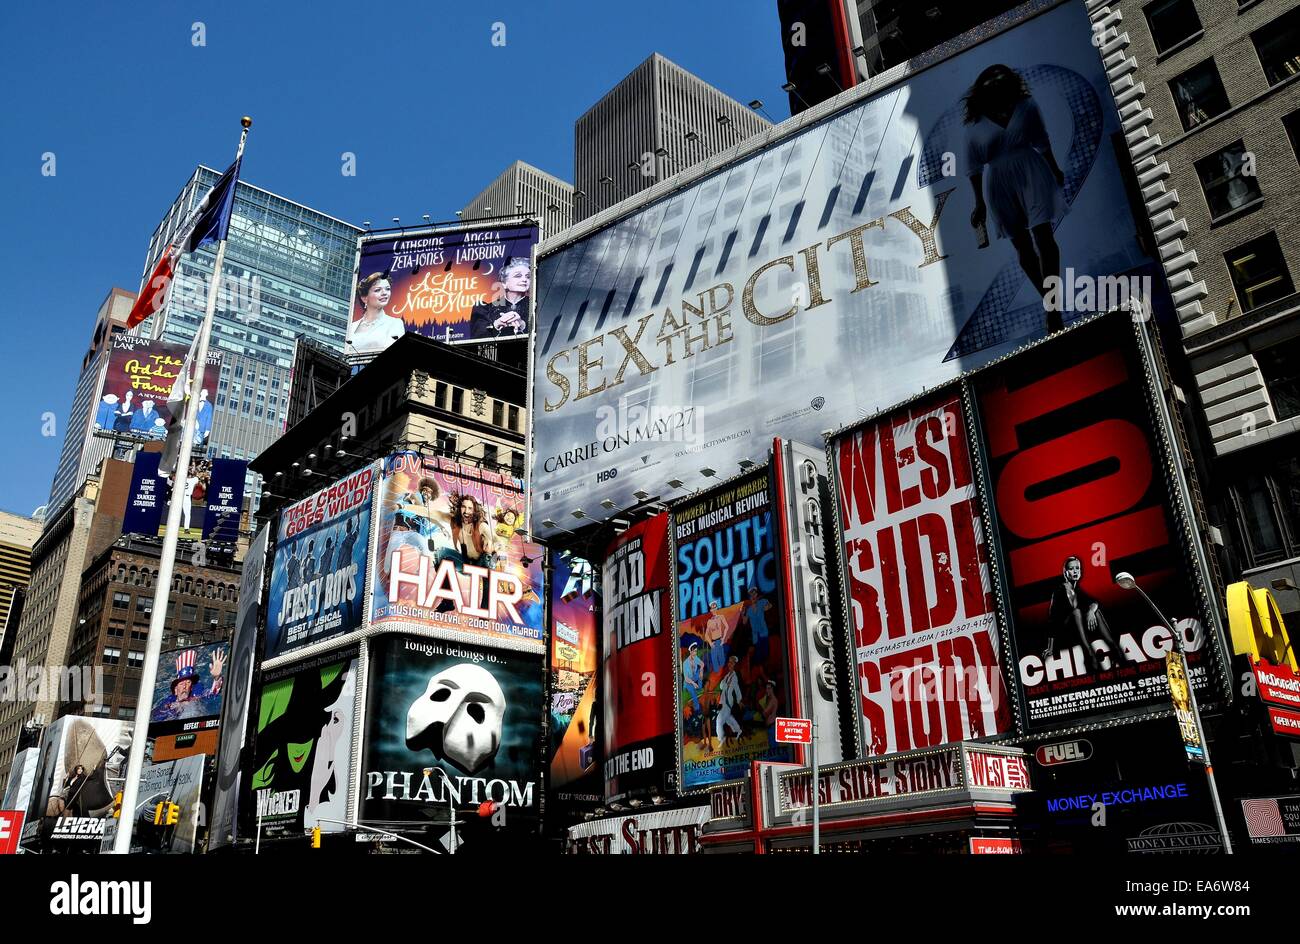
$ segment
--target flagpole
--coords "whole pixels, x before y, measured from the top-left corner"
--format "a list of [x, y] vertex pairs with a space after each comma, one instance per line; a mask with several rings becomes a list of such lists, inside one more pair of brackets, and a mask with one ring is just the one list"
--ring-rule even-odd
[[[195, 357], [194, 377], [187, 390], [184, 402], [183, 421], [177, 464], [172, 473], [171, 497], [155, 589], [153, 608], [136, 706], [131, 747], [122, 795], [122, 813], [113, 849], [114, 854], [129, 854], [134, 827], [138, 789], [148, 737], [148, 728], [178, 544], [183, 504], [183, 490], [186, 485], [197, 421], [198, 393], [202, 386], [227, 242], [226, 237], [218, 241], [204, 319], [199, 330], [199, 342]], [[244, 116], [236, 159], [237, 163], [242, 156], [252, 119]], [[231, 183], [232, 188], [238, 187], [236, 180]]]

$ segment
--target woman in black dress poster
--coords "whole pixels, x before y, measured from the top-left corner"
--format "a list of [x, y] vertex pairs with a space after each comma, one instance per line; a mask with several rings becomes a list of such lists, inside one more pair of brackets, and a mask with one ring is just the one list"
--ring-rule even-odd
[[[1116, 642], [1098, 602], [1080, 586], [1083, 568], [1080, 557], [1070, 556], [1063, 564], [1061, 581], [1053, 590], [1049, 607], [1047, 644], [1043, 654], [1044, 661], [1056, 654], [1056, 641], [1058, 637], [1077, 638], [1082, 645], [1089, 668], [1094, 674], [1116, 666], [1125, 659], [1122, 649]], [[1108, 663], [1103, 666], [1092, 644], [1091, 636], [1098, 638], [1106, 645]]]

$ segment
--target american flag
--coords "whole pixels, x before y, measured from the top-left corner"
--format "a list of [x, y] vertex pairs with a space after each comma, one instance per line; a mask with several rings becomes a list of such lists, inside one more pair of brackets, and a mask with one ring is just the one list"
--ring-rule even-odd
[[1249, 834], [1253, 838], [1285, 837], [1286, 833], [1277, 799], [1242, 799], [1243, 808]]

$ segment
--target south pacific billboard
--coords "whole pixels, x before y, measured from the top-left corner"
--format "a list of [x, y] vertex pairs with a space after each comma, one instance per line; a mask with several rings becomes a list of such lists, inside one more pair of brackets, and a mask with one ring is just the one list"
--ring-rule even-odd
[[754, 761], [793, 762], [793, 748], [775, 741], [775, 719], [789, 713], [789, 631], [778, 560], [778, 525], [775, 518], [767, 468], [732, 480], [721, 488], [672, 508], [672, 518], [678, 685], [678, 747], [681, 763], [681, 788], [687, 792], [745, 776]]
[[539, 233], [535, 224], [509, 220], [500, 224], [414, 230], [397, 235], [364, 236], [360, 239], [358, 269], [344, 352], [359, 359], [379, 354], [408, 331], [448, 343], [476, 343], [527, 338], [531, 330], [532, 254]]
[[541, 726], [545, 669], [541, 655], [390, 632], [370, 639], [370, 676], [362, 757], [360, 819], [368, 822], [429, 823], [440, 815], [444, 822], [449, 801], [459, 807], [490, 802], [505, 806], [507, 823], [513, 815], [532, 819], [540, 805]]
[[[978, 374], [972, 381], [984, 436], [993, 516], [1009, 595], [1017, 674], [1031, 731], [1091, 722], [1117, 715], [1171, 710], [1165, 659], [1174, 642], [1160, 614], [1181, 634], [1187, 651], [1188, 677], [1201, 699], [1213, 696], [1222, 673], [1222, 654], [1208, 619], [1208, 603], [1199, 583], [1182, 503], [1156, 432], [1164, 427], [1145, 377], [1150, 366], [1130, 318], [1117, 312]], [[1156, 613], [1137, 591], [1117, 586], [1116, 576], [1127, 571], [1155, 605]]]
[[362, 623], [373, 491], [379, 467], [371, 463], [286, 508], [280, 515], [275, 557], [268, 600], [264, 658], [273, 658], [358, 629]]
[[637, 794], [668, 793], [676, 787], [675, 732], [673, 700], [672, 610], [668, 512], [662, 512], [629, 528], [608, 546], [602, 570], [603, 589], [601, 687], [605, 796], [607, 803]]
[[[672, 480], [697, 488], [710, 473], [746, 459], [762, 463], [773, 435], [808, 441], [954, 379], [1048, 332], [1043, 266], [1080, 278], [1130, 272], [1145, 263], [1111, 138], [1121, 130], [1086, 12], [1078, 3], [1052, 9], [786, 135], [605, 227], [545, 249], [539, 257], [534, 353], [532, 515], [539, 535], [580, 509], [590, 515], [604, 499], [630, 508], [638, 491], [665, 496]], [[1058, 300], [1066, 324], [1085, 314]], [[1012, 240], [1033, 246], [1023, 266]]]
[[989, 557], [968, 440], [968, 428], [960, 387], [950, 387], [843, 433], [830, 446], [833, 479], [837, 496], [844, 579], [859, 701], [857, 713], [865, 753], [874, 756], [990, 736], [1012, 729], [1010, 695], [1004, 677]]
[[523, 538], [524, 506], [523, 480], [505, 474], [464, 465], [445, 459], [402, 452], [386, 460], [378, 494], [370, 626], [433, 631], [446, 637], [542, 652], [544, 648], [544, 548]]

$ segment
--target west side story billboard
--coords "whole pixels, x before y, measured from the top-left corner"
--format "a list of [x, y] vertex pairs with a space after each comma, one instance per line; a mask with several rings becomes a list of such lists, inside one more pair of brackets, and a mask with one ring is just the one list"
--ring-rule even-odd
[[[823, 430], [843, 426], [981, 365], [1046, 332], [1044, 305], [1010, 241], [1011, 232], [1052, 224], [1061, 267], [1083, 277], [1122, 273], [1144, 262], [1110, 136], [1120, 129], [1085, 9], [1074, 3], [1052, 9], [770, 145], [617, 222], [539, 257], [534, 354], [532, 518], [539, 534], [580, 507], [589, 513], [604, 498], [628, 508], [638, 490], [661, 495], [669, 479], [693, 480], [704, 465], [723, 470], [746, 458], [761, 463], [774, 434], [814, 442]], [[966, 124], [964, 98], [980, 78], [998, 77], [1013, 104], [1005, 127], [978, 113]], [[972, 179], [985, 192], [987, 246], [971, 219], [976, 206]]]
[[449, 343], [526, 339], [531, 329], [532, 252], [539, 232], [536, 224], [515, 221], [492, 225], [481, 224], [406, 232], [399, 235], [364, 236], [359, 241], [359, 262], [344, 352], [362, 358], [380, 353], [406, 332], [414, 332]]

